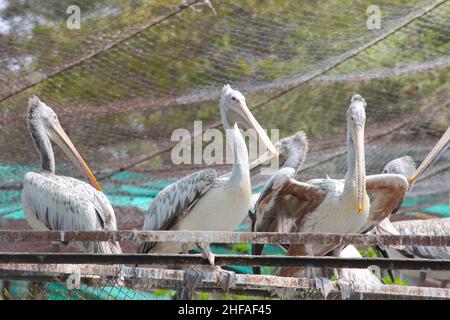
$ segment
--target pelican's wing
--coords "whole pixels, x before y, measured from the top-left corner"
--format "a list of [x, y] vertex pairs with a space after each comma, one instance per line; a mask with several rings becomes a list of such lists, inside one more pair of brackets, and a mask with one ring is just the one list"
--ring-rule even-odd
[[[150, 206], [144, 222], [144, 230], [164, 230], [168, 229], [178, 221], [180, 217], [187, 213], [192, 206], [215, 184], [218, 175], [214, 169], [205, 170], [193, 173], [177, 181], [163, 189], [154, 199]], [[138, 252], [143, 253], [147, 253], [155, 243], [144, 243], [139, 246]]]
[[408, 183], [406, 178], [399, 174], [379, 174], [366, 177], [366, 189], [370, 199], [370, 209], [368, 221], [362, 230], [363, 233], [367, 232], [391, 214], [397, 211], [401, 205], [408, 189]]
[[[393, 226], [397, 229], [400, 234], [405, 235], [419, 235], [442, 236], [450, 236], [450, 218], [441, 218], [439, 219], [412, 220], [393, 222]], [[410, 246], [404, 246], [404, 249], [399, 251], [404, 255], [411, 257], [429, 259], [450, 259], [450, 247], [445, 246], [441, 247], [421, 246], [416, 245]]]
[[[385, 235], [400, 235], [400, 233], [390, 220], [389, 218], [386, 218], [383, 220], [372, 229], [368, 232], [371, 233]], [[379, 245], [375, 248], [382, 251], [381, 254], [386, 251], [386, 246], [384, 245]], [[391, 247], [400, 250], [404, 249], [404, 246], [389, 246]]]
[[258, 199], [255, 204], [254, 220], [252, 231], [263, 232], [274, 231], [271, 227], [276, 218], [276, 203], [279, 193], [287, 182], [294, 176], [295, 172], [292, 168], [283, 168], [278, 171], [265, 183]]
[[[347, 281], [354, 286], [360, 287], [367, 289], [371, 288], [376, 288], [383, 284], [381, 282], [369, 269], [359, 269], [347, 268], [338, 269], [339, 277], [339, 281], [343, 280]], [[362, 258], [361, 254], [358, 251], [353, 245], [347, 245], [343, 250], [339, 250], [339, 257], [344, 258]]]
[[[250, 209], [250, 217], [252, 221], [252, 232], [275, 232], [282, 223], [278, 220], [283, 217], [277, 217], [276, 211], [278, 196], [284, 185], [286, 183], [295, 175], [295, 170], [291, 168], [283, 168], [278, 171], [265, 183], [261, 192], [253, 208], [253, 213]], [[264, 248], [264, 244], [252, 244], [252, 255], [261, 255]], [[260, 267], [253, 267], [254, 274], [260, 274]]]
[[[22, 202], [26, 216], [28, 222], [33, 229], [42, 230], [90, 231], [117, 231], [116, 219], [113, 208], [104, 194], [86, 183], [70, 177], [32, 173], [25, 174], [24, 187], [22, 194]], [[120, 245], [116, 242], [81, 242], [81, 247], [88, 252], [101, 253], [121, 253]]]
[[[295, 223], [300, 221], [310, 212], [316, 209], [324, 199], [326, 191], [316, 185], [299, 182], [292, 177], [295, 175], [295, 169], [291, 168], [282, 168], [266, 182], [258, 200], [255, 205], [254, 220], [252, 224], [252, 231], [261, 232], [289, 232], [295, 227]], [[261, 255], [264, 245], [254, 244], [252, 247], [252, 255]], [[258, 269], [254, 267], [254, 273], [259, 273]]]
[[[283, 168], [268, 181], [255, 207], [256, 213], [256, 220], [255, 231], [290, 231], [290, 224], [296, 221], [302, 220], [308, 213], [314, 211], [320, 204], [328, 192], [322, 188], [314, 184], [300, 182], [292, 178], [294, 171], [292, 168]], [[288, 223], [288, 225], [279, 222], [280, 220]]]

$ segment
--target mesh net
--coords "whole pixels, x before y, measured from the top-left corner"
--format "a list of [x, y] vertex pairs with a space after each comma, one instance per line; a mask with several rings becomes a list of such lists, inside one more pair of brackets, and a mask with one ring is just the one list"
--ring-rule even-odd
[[[345, 110], [353, 93], [360, 93], [367, 100], [366, 147], [367, 174], [379, 173], [388, 161], [409, 154], [419, 164], [448, 126], [450, 117], [450, 92], [449, 87], [450, 47], [449, 2], [427, 0], [377, 1], [381, 14], [381, 29], [369, 30], [366, 24], [369, 1], [210, 1], [181, 1], [177, 0], [79, 1], [82, 28], [73, 30], [66, 27], [66, 10], [72, 0], [57, 1], [0, 1], [0, 145], [0, 229], [27, 229], [20, 203], [21, 183], [26, 172], [39, 170], [39, 158], [26, 127], [25, 115], [28, 97], [34, 92], [56, 111], [64, 128], [99, 179], [115, 209], [120, 229], [142, 229], [144, 214], [152, 199], [165, 185], [203, 166], [174, 166], [171, 161], [171, 134], [174, 129], [185, 128], [192, 131], [194, 120], [203, 120], [203, 128], [220, 127], [218, 105], [222, 86], [228, 83], [245, 94], [250, 108], [263, 128], [280, 128], [280, 138], [304, 130], [310, 139], [310, 151], [299, 180], [329, 176], [335, 178], [342, 177], [346, 170]], [[417, 184], [404, 203], [412, 211], [444, 216], [450, 214], [448, 203], [450, 172], [448, 151]], [[58, 148], [54, 148], [58, 174], [79, 176]], [[50, 244], [17, 244], [1, 244], [1, 251], [46, 250]], [[221, 173], [230, 169], [226, 166], [216, 166]], [[262, 180], [252, 185], [256, 190]], [[133, 251], [131, 244], [123, 251]]]

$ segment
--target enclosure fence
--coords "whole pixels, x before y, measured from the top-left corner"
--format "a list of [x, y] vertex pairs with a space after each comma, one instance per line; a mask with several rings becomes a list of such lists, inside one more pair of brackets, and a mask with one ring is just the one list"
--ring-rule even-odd
[[[200, 266], [210, 264], [201, 254], [127, 254], [119, 255], [72, 253], [10, 253], [0, 253], [0, 281], [27, 281], [30, 287], [15, 296], [4, 286], [4, 298], [44, 299], [55, 293], [47, 286], [59, 284], [58, 293], [65, 298], [88, 299], [96, 292], [96, 296], [108, 299], [148, 299], [150, 293], [168, 289], [175, 290], [181, 288], [185, 281], [185, 269], [190, 266]], [[0, 231], [0, 241], [103, 241], [138, 242], [147, 241], [177, 242], [238, 243], [246, 242], [272, 244], [309, 244], [314, 243], [344, 245], [348, 244], [363, 245], [399, 245], [450, 246], [450, 236], [429, 236], [330, 234], [223, 232], [166, 231], [67, 232], [45, 231]], [[342, 285], [339, 281], [330, 282], [325, 293], [309, 278], [295, 278], [264, 275], [236, 274], [236, 278], [229, 289], [229, 293], [260, 297], [273, 297], [274, 290], [292, 290], [289, 297], [310, 299], [325, 298], [377, 299], [381, 298], [450, 299], [450, 289], [379, 284], [353, 283], [350, 288]], [[257, 256], [237, 254], [216, 254], [215, 259], [215, 266], [250, 266], [336, 268], [363, 269], [373, 266], [384, 269], [433, 270], [450, 271], [450, 260], [316, 257], [302, 256]], [[204, 271], [204, 277], [195, 290], [214, 294], [224, 293], [220, 272], [213, 271]]]

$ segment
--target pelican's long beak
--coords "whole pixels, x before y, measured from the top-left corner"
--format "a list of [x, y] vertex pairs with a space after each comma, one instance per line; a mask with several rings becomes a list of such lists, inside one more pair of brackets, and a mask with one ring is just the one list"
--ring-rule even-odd
[[252, 170], [262, 165], [271, 160], [276, 156], [278, 156], [278, 151], [277, 154], [275, 154], [270, 151], [267, 151], [262, 155], [249, 164], [249, 169]]
[[420, 165], [416, 171], [413, 176], [408, 179], [408, 182], [411, 186], [415, 180], [422, 174], [440, 157], [450, 144], [450, 126], [438, 142], [433, 148], [424, 160]]
[[359, 213], [362, 213], [364, 210], [366, 190], [365, 171], [365, 158], [364, 135], [364, 128], [357, 125], [354, 126], [355, 139], [354, 143], [355, 147], [355, 176], [354, 174], [355, 182], [355, 195], [357, 203], [357, 209]]
[[238, 111], [239, 119], [247, 129], [253, 129], [256, 131], [257, 135], [261, 140], [273, 156], [278, 156], [279, 154], [275, 147], [270, 139], [267, 134], [254, 117], [250, 111], [245, 103], [241, 103], [239, 113]]
[[51, 127], [52, 131], [49, 136], [50, 136], [54, 142], [60, 146], [73, 163], [76, 165], [81, 172], [88, 180], [93, 187], [102, 192], [102, 190], [97, 180], [92, 172], [85, 162], [63, 129], [59, 124], [52, 124]]

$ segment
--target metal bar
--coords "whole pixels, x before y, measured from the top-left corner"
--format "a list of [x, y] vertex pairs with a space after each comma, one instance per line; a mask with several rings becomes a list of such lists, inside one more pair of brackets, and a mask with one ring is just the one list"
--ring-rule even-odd
[[[338, 268], [365, 268], [375, 265], [385, 269], [430, 270], [450, 270], [450, 260], [420, 259], [347, 258], [325, 257], [295, 256], [263, 256], [241, 255], [215, 255], [215, 265], [220, 266], [228, 265], [243, 266], [272, 266], [295, 267], [315, 267]], [[120, 255], [100, 254], [62, 253], [0, 253], [0, 263], [17, 263], [26, 264], [30, 263], [45, 264], [118, 264], [141, 265], [162, 265], [173, 264], [178, 266], [201, 265], [210, 265], [200, 254], [124, 254]]]
[[207, 231], [132, 231], [126, 230], [114, 231], [38, 231], [0, 230], [0, 241], [4, 242], [11, 241], [87, 241], [156, 242], [170, 242], [193, 243], [197, 242], [212, 243], [253, 243], [276, 244], [328, 244], [345, 245], [349, 244], [366, 246], [377, 245], [410, 245], [433, 246], [450, 246], [450, 236], [437, 236], [419, 235], [415, 236], [405, 235], [382, 235], [350, 234], [319, 234], [297, 233], [255, 232], [229, 232]]
[[[123, 277], [127, 287], [136, 290], [173, 289], [184, 281], [185, 272], [181, 270], [174, 270], [151, 268], [141, 268], [95, 265], [84, 265], [76, 266], [72, 265], [12, 264], [0, 264], [0, 279], [27, 279], [46, 280], [53, 281], [58, 280], [63, 281], [74, 272], [79, 272], [83, 282], [90, 285], [110, 283], [111, 279], [107, 282], [100, 277]], [[267, 275], [253, 275], [237, 274], [236, 283], [232, 286], [231, 291], [236, 291], [246, 295], [268, 296], [271, 290], [279, 288], [304, 289], [315, 289], [311, 279], [301, 278], [280, 277]], [[356, 299], [385, 298], [393, 298], [450, 299], [450, 289], [389, 285], [380, 285], [369, 287], [355, 284], [350, 298]], [[219, 276], [217, 272], [206, 272], [203, 280], [197, 288], [202, 291], [218, 291], [219, 287]], [[331, 294], [337, 299], [340, 295], [338, 282], [334, 282]], [[320, 294], [313, 293], [309, 298], [320, 298]], [[301, 290], [297, 295], [301, 294]]]

